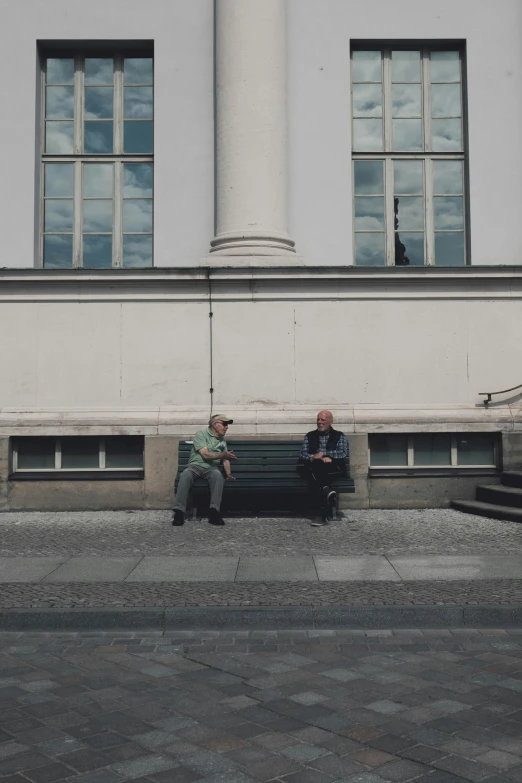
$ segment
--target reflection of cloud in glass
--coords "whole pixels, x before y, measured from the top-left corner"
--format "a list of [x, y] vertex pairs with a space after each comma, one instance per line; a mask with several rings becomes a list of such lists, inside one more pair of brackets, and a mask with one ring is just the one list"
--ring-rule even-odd
[[153, 80], [153, 58], [124, 58], [124, 84], [152, 84]]
[[133, 199], [124, 201], [123, 210], [123, 228], [124, 232], [152, 232], [152, 199]]
[[439, 151], [446, 152], [462, 150], [462, 131], [460, 119], [434, 119], [432, 122], [433, 142], [432, 146], [434, 151]]
[[85, 130], [84, 151], [87, 153], [111, 153], [113, 150], [113, 123], [109, 121], [94, 122], [89, 121], [85, 123]]
[[394, 194], [423, 194], [423, 161], [394, 161]]
[[463, 204], [463, 198], [459, 196], [454, 197], [434, 197], [434, 220], [435, 230], [443, 230], [464, 229]]
[[84, 202], [83, 228], [84, 232], [112, 232], [113, 208], [112, 200], [89, 200]]
[[72, 267], [72, 235], [48, 235], [44, 237], [44, 267], [49, 268], [68, 268]]
[[146, 121], [137, 121], [132, 120], [124, 122], [124, 152], [127, 153], [145, 154], [153, 152], [153, 123]]
[[395, 199], [395, 204], [397, 209], [396, 220], [396, 228], [400, 230], [422, 230], [424, 227], [424, 199], [421, 197], [406, 197], [402, 196]]
[[395, 265], [407, 265], [406, 258], [410, 266], [419, 266], [424, 265], [424, 233], [416, 233], [396, 232], [395, 239]]
[[46, 62], [46, 82], [52, 84], [72, 84], [74, 81], [74, 60], [69, 58], [48, 58]]
[[353, 149], [356, 151], [381, 151], [383, 148], [382, 133], [382, 120], [378, 119], [357, 119], [353, 121]]
[[432, 117], [461, 117], [461, 105], [460, 84], [436, 84], [432, 86]]
[[433, 51], [431, 54], [431, 82], [456, 82], [460, 81], [460, 70], [459, 53], [455, 51]]
[[410, 84], [406, 85], [400, 84], [392, 85], [392, 95], [393, 117], [417, 117], [421, 116], [421, 86], [416, 84]]
[[74, 125], [72, 121], [52, 121], [46, 123], [46, 137], [45, 148], [47, 153], [65, 154], [69, 154], [73, 153], [73, 141]]
[[123, 236], [123, 267], [151, 267], [153, 262], [152, 255], [152, 236]]
[[83, 191], [85, 197], [112, 197], [113, 193], [113, 164], [84, 164], [83, 169]]
[[453, 233], [435, 233], [435, 263], [440, 266], [456, 266], [464, 264], [464, 232], [455, 232]]
[[383, 165], [383, 161], [354, 161], [354, 190], [355, 194], [379, 194], [384, 192]]
[[153, 169], [152, 164], [148, 163], [142, 164], [124, 164], [124, 179], [123, 194], [124, 198], [135, 197], [151, 197], [153, 185]]
[[392, 51], [392, 82], [420, 82], [420, 51], [399, 51]]
[[385, 243], [384, 242], [384, 233], [378, 234], [373, 234], [355, 233], [355, 264], [362, 266], [369, 266], [384, 265], [385, 261], [384, 252]]
[[73, 195], [73, 174], [74, 176], [73, 164], [69, 163], [62, 164], [60, 163], [50, 163], [45, 164], [44, 181], [44, 196], [60, 196], [64, 197]]
[[365, 116], [382, 117], [382, 86], [379, 84], [355, 84], [353, 87], [353, 116]]
[[352, 82], [378, 82], [382, 81], [382, 57], [380, 51], [353, 51], [352, 56]]
[[112, 265], [112, 236], [101, 236], [91, 235], [83, 237], [83, 266], [86, 268], [110, 268]]
[[84, 71], [86, 84], [113, 84], [113, 58], [85, 58], [85, 69]]
[[153, 87], [125, 87], [124, 92], [124, 118], [147, 119], [153, 118]]
[[462, 161], [433, 161], [434, 189], [434, 194], [459, 194], [463, 193], [463, 165]]
[[357, 197], [355, 200], [355, 230], [375, 231], [384, 229], [384, 199], [381, 197]]
[[65, 118], [74, 118], [74, 87], [59, 86], [57, 87], [46, 87], [46, 118], [50, 119]]
[[113, 96], [114, 88], [110, 87], [85, 87], [85, 119], [97, 119], [112, 118], [113, 114]]
[[68, 232], [73, 230], [73, 203], [72, 199], [45, 199], [45, 208], [44, 231], [48, 232], [52, 231], [63, 232]]
[[393, 139], [393, 149], [397, 151], [422, 151], [422, 120], [412, 119], [396, 119], [392, 121]]

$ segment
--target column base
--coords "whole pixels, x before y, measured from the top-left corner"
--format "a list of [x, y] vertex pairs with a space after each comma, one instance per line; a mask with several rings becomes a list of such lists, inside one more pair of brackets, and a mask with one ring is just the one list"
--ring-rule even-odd
[[228, 232], [217, 235], [211, 242], [210, 254], [230, 256], [246, 256], [250, 255], [261, 256], [278, 256], [288, 254], [291, 258], [295, 253], [295, 243], [288, 235], [259, 232], [248, 232], [236, 233]]
[[304, 266], [304, 258], [293, 253], [279, 254], [260, 254], [256, 252], [255, 254], [239, 253], [231, 254], [212, 252], [200, 260], [200, 266], [205, 267], [233, 267], [238, 268], [299, 267]]

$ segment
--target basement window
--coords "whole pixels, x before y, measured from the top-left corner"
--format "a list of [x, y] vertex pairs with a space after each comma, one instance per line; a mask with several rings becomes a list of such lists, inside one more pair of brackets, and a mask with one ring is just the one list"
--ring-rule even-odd
[[12, 439], [12, 467], [11, 480], [96, 479], [144, 479], [144, 436], [83, 436], [45, 437], [18, 437]]
[[500, 460], [500, 442], [498, 433], [419, 433], [415, 434], [370, 434], [369, 439], [369, 455], [370, 475], [426, 475], [445, 475], [457, 473], [484, 472], [489, 473], [498, 471]]

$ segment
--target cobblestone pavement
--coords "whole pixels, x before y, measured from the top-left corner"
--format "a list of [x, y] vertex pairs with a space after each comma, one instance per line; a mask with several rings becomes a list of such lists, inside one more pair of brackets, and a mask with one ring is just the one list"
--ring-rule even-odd
[[132, 780], [138, 783], [360, 783], [519, 783], [522, 779], [522, 630], [465, 630], [429, 631], [178, 632], [165, 636], [158, 634], [0, 634], [0, 779], [5, 783], [52, 783], [63, 780], [78, 783], [115, 783]]
[[522, 524], [492, 520], [447, 509], [421, 510], [345, 510], [345, 519], [331, 524], [326, 528], [312, 528], [306, 518], [229, 518], [224, 528], [211, 527], [206, 521], [188, 521], [183, 528], [172, 528], [168, 511], [70, 512], [0, 513], [0, 556], [33, 555], [93, 555], [110, 553], [115, 556], [139, 554], [214, 555], [321, 554], [325, 555], [360, 554], [498, 554], [519, 551], [522, 545]]
[[421, 581], [409, 582], [308, 582], [232, 583], [228, 582], [118, 583], [39, 583], [35, 584], [5, 583], [0, 586], [0, 608], [143, 607], [200, 606], [287, 606], [364, 605], [368, 606], [391, 605], [401, 606], [420, 605], [522, 605], [522, 580]]

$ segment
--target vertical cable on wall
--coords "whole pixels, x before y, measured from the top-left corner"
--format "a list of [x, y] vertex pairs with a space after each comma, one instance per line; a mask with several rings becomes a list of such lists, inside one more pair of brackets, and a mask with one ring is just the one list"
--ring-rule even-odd
[[213, 322], [212, 299], [212, 285], [210, 273], [210, 269], [207, 269], [208, 289], [209, 311], [209, 347], [210, 381], [210, 387], [209, 391], [210, 395], [210, 416], [213, 416], [213, 395], [214, 391], [213, 384]]

